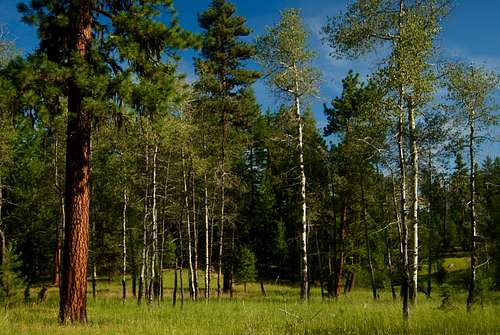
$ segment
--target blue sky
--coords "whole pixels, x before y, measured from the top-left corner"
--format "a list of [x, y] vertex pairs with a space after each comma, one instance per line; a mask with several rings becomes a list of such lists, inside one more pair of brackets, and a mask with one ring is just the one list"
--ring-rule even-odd
[[[265, 27], [274, 24], [279, 18], [280, 10], [291, 7], [300, 8], [304, 22], [311, 35], [310, 45], [318, 54], [314, 64], [324, 73], [319, 96], [310, 102], [319, 127], [323, 126], [325, 121], [322, 105], [331, 101], [341, 91], [341, 81], [350, 69], [365, 76], [375, 69], [382, 55], [373, 54], [365, 58], [353, 61], [334, 59], [330, 57], [328, 48], [321, 43], [319, 31], [326, 22], [328, 16], [334, 16], [344, 9], [349, 1], [338, 0], [232, 0], [237, 9], [237, 14], [246, 17], [248, 25], [253, 31], [250, 41], [263, 32]], [[443, 57], [475, 63], [500, 73], [500, 0], [456, 0], [451, 14], [443, 23], [443, 29], [438, 41], [438, 48]], [[16, 9], [17, 0], [0, 0], [0, 23], [7, 24], [11, 35], [15, 40], [18, 48], [25, 52], [30, 52], [36, 47], [37, 37], [34, 29], [22, 23]], [[178, 11], [182, 26], [195, 32], [200, 32], [197, 22], [197, 15], [208, 7], [210, 0], [175, 0], [175, 5]], [[253, 85], [258, 99], [264, 108], [276, 106], [279, 102], [272, 96], [264, 83], [260, 81]], [[181, 71], [186, 72], [189, 79], [194, 79], [192, 59], [196, 54], [192, 52], [182, 52]], [[500, 147], [497, 142], [486, 145], [483, 149], [483, 155], [487, 152], [496, 156], [500, 155]], [[499, 137], [499, 127], [490, 131], [494, 136]]]

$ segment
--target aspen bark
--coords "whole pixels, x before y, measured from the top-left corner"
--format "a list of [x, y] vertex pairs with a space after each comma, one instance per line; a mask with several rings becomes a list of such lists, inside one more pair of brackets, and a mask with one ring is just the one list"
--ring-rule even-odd
[[151, 248], [150, 277], [148, 300], [148, 303], [152, 303], [155, 293], [155, 288], [157, 277], [157, 272], [156, 274], [157, 266], [157, 230], [158, 226], [157, 221], [157, 184], [156, 180], [157, 172], [157, 164], [158, 146], [159, 145], [155, 144], [153, 155], [152, 185], [152, 229], [151, 233], [152, 243]]
[[207, 175], [205, 171], [204, 178], [204, 206], [205, 214], [204, 212], [205, 218], [205, 297], [208, 302], [210, 295], [210, 262], [209, 239], [209, 219], [208, 198], [208, 194]]
[[[68, 97], [68, 109], [66, 167], [66, 219], [67, 229], [64, 242], [64, 252], [60, 293], [60, 302], [59, 319], [61, 323], [75, 322], [86, 323], [87, 319], [86, 306], [88, 254], [89, 228], [90, 190], [89, 186], [90, 178], [90, 154], [91, 112], [83, 106], [83, 93], [73, 77], [69, 84]], [[80, 58], [85, 59], [92, 40], [93, 16], [92, 18], [93, 2], [88, 0], [70, 4], [70, 14], [70, 43], [71, 49], [77, 53]]]
[[190, 293], [192, 300], [196, 300], [195, 286], [195, 282], [193, 265], [192, 248], [191, 227], [189, 211], [189, 205], [187, 180], [187, 176], [185, 160], [184, 153], [182, 149], [181, 150], [182, 162], [183, 172], [184, 194], [186, 214], [188, 246], [188, 259], [189, 273], [190, 279], [189, 281]]
[[475, 144], [475, 110], [471, 108], [469, 115], [469, 144], [470, 166], [470, 175], [469, 179], [470, 193], [470, 212], [471, 230], [470, 252], [471, 276], [468, 290], [467, 307], [467, 311], [470, 312], [474, 303], [475, 297], [475, 283], [476, 279], [477, 257], [476, 253], [478, 233], [477, 232], [477, 226], [475, 208], [476, 193], [475, 182], [475, 158], [474, 154]]
[[143, 225], [142, 229], [143, 233], [142, 243], [143, 241], [141, 256], [141, 267], [139, 280], [138, 297], [137, 296], [139, 306], [142, 302], [144, 291], [146, 270], [147, 254], [147, 225], [148, 209], [149, 183], [148, 177], [149, 165], [149, 149], [146, 144], [145, 158], [146, 164], [145, 168], [146, 170], [146, 176], [145, 191], [144, 204]]
[[[197, 274], [198, 268], [198, 236], [197, 231], [196, 198], [196, 192], [195, 175], [193, 170], [192, 172], [192, 198], [193, 220], [193, 243], [194, 263], [193, 265], [194, 269], [194, 273], [193, 277], [194, 281], [193, 285], [194, 287], [194, 298], [196, 301], [198, 294], [198, 278]], [[192, 167], [192, 160], [191, 165]]]
[[123, 252], [122, 265], [122, 276], [121, 280], [122, 284], [122, 296], [123, 302], [125, 302], [126, 296], [126, 265], [127, 260], [126, 237], [126, 216], [128, 200], [127, 195], [127, 191], [125, 188], [123, 192], [123, 197], [124, 203], [122, 217], [122, 248]]
[[403, 254], [402, 255], [403, 262], [402, 267], [402, 274], [403, 280], [402, 284], [403, 304], [403, 318], [406, 322], [409, 318], [409, 286], [410, 282], [408, 248], [408, 226], [406, 220], [406, 170], [405, 165], [404, 142], [404, 123], [403, 119], [404, 111], [403, 100], [404, 92], [403, 87], [400, 87], [400, 102], [399, 109], [398, 132], [397, 136], [398, 140], [399, 167], [400, 171], [400, 194], [401, 226], [402, 234], [401, 241]]
[[412, 194], [411, 219], [413, 227], [413, 253], [412, 276], [411, 295], [410, 295], [412, 303], [416, 303], [417, 299], [418, 285], [419, 244], [419, 231], [418, 220], [419, 198], [418, 190], [419, 176], [419, 153], [416, 135], [415, 114], [415, 108], [411, 99], [410, 98], [408, 112], [409, 129], [409, 137], [411, 152], [412, 178], [412, 188], [411, 186]]
[[295, 103], [296, 115], [298, 119], [298, 128], [299, 132], [298, 136], [299, 144], [299, 158], [301, 182], [301, 196], [302, 218], [302, 231], [301, 235], [302, 249], [302, 272], [301, 295], [301, 299], [307, 301], [309, 298], [309, 287], [307, 249], [307, 236], [308, 232], [307, 217], [306, 192], [306, 179], [304, 165], [303, 129], [303, 125], [300, 107], [300, 100], [298, 96], [295, 96]]

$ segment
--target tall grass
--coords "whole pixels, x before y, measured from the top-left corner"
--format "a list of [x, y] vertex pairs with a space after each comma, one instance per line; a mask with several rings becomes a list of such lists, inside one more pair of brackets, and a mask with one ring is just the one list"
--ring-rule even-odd
[[139, 306], [132, 296], [122, 303], [119, 283], [108, 283], [99, 281], [98, 297], [95, 301], [89, 295], [88, 304], [88, 324], [84, 326], [78, 325], [61, 326], [57, 324], [58, 302], [57, 288], [50, 288], [48, 300], [42, 303], [20, 304], [0, 312], [0, 334], [40, 334], [44, 335], [59, 334], [500, 334], [500, 294], [493, 293], [469, 315], [465, 309], [465, 291], [453, 294], [448, 304], [444, 306], [437, 290], [434, 297], [429, 299], [422, 295], [418, 297], [418, 304], [412, 307], [410, 323], [406, 325], [402, 321], [400, 301], [392, 301], [390, 291], [381, 291], [379, 301], [373, 301], [369, 290], [359, 289], [335, 299], [322, 300], [318, 288], [312, 288], [310, 303], [303, 303], [298, 299], [299, 293], [297, 288], [275, 285], [266, 285], [267, 297], [262, 296], [258, 284], [248, 284], [246, 294], [241, 286], [236, 286], [235, 298], [224, 297], [219, 300], [215, 297], [207, 304], [202, 298], [197, 302], [190, 301], [188, 291], [183, 305], [172, 306], [171, 283], [167, 282], [166, 298], [163, 302]]

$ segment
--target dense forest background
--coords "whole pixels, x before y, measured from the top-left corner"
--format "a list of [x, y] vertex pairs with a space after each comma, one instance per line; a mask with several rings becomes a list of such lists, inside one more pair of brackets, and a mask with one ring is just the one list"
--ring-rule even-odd
[[[320, 287], [321, 297], [336, 297], [358, 286], [369, 287], [375, 300], [384, 289], [415, 303], [418, 290], [430, 296], [435, 285], [448, 285], [468, 290], [468, 307], [490, 290], [500, 289], [500, 158], [481, 155], [485, 147], [498, 145], [498, 74], [477, 65], [440, 59], [435, 52], [442, 22], [451, 13], [451, 1], [353, 1], [343, 12], [330, 18], [322, 30], [325, 44], [336, 57], [356, 58], [382, 48], [387, 55], [366, 79], [352, 71], [342, 80], [343, 92], [323, 107], [328, 125], [318, 128], [311, 108], [324, 74], [311, 64], [318, 51], [312, 50], [298, 9], [283, 10], [280, 20], [250, 43], [251, 29], [229, 1], [215, 0], [197, 18], [203, 34], [196, 35], [181, 28], [171, 1], [90, 1], [92, 22], [88, 43], [77, 56], [72, 48], [71, 21], [84, 16], [70, 2], [45, 0], [17, 6], [25, 22], [38, 28], [40, 43], [35, 52], [20, 57], [5, 25], [0, 34], [0, 218], [2, 299], [13, 302], [16, 289], [48, 284], [59, 285], [69, 273], [63, 272], [65, 241], [73, 228], [78, 202], [68, 196], [68, 174], [79, 159], [72, 136], [82, 131], [89, 146], [88, 231], [78, 237], [89, 249], [82, 263], [65, 265], [67, 272], [86, 264], [94, 298], [101, 278], [121, 278], [124, 298], [134, 296], [141, 303], [164, 298], [164, 271], [187, 272], [190, 296], [193, 300], [233, 294], [234, 285], [259, 281], [263, 295], [269, 281], [301, 286], [301, 297], [308, 300], [310, 287]], [[196, 78], [192, 83], [178, 70], [179, 50], [196, 49], [194, 63]], [[263, 111], [251, 86], [256, 82], [264, 81], [280, 103]], [[470, 259], [466, 269], [450, 276], [451, 259]]]

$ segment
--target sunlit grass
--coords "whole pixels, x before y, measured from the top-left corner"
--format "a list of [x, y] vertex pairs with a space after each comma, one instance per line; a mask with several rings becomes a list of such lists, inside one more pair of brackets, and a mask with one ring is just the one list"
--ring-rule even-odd
[[217, 334], [442, 334], [500, 334], [500, 293], [493, 293], [469, 315], [465, 309], [465, 292], [458, 292], [451, 297], [450, 305], [440, 309], [441, 301], [437, 287], [433, 298], [428, 299], [423, 295], [419, 296], [417, 305], [412, 308], [410, 321], [407, 326], [402, 322], [400, 301], [393, 301], [389, 290], [381, 291], [379, 301], [373, 301], [369, 290], [359, 289], [335, 299], [322, 300], [318, 287], [311, 290], [311, 302], [305, 303], [300, 302], [298, 288], [270, 284], [266, 285], [267, 297], [261, 296], [259, 284], [248, 284], [245, 294], [242, 285], [236, 285], [234, 299], [225, 296], [219, 300], [214, 296], [209, 303], [202, 299], [193, 303], [186, 288], [184, 304], [172, 307], [172, 273], [167, 273], [165, 277], [165, 298], [163, 302], [139, 306], [128, 291], [129, 297], [124, 304], [121, 299], [121, 290], [119, 282], [98, 281], [98, 298], [93, 300], [89, 291], [87, 325], [61, 326], [57, 324], [58, 302], [57, 288], [50, 288], [47, 301], [39, 304], [20, 305], [0, 311], [0, 334]]

